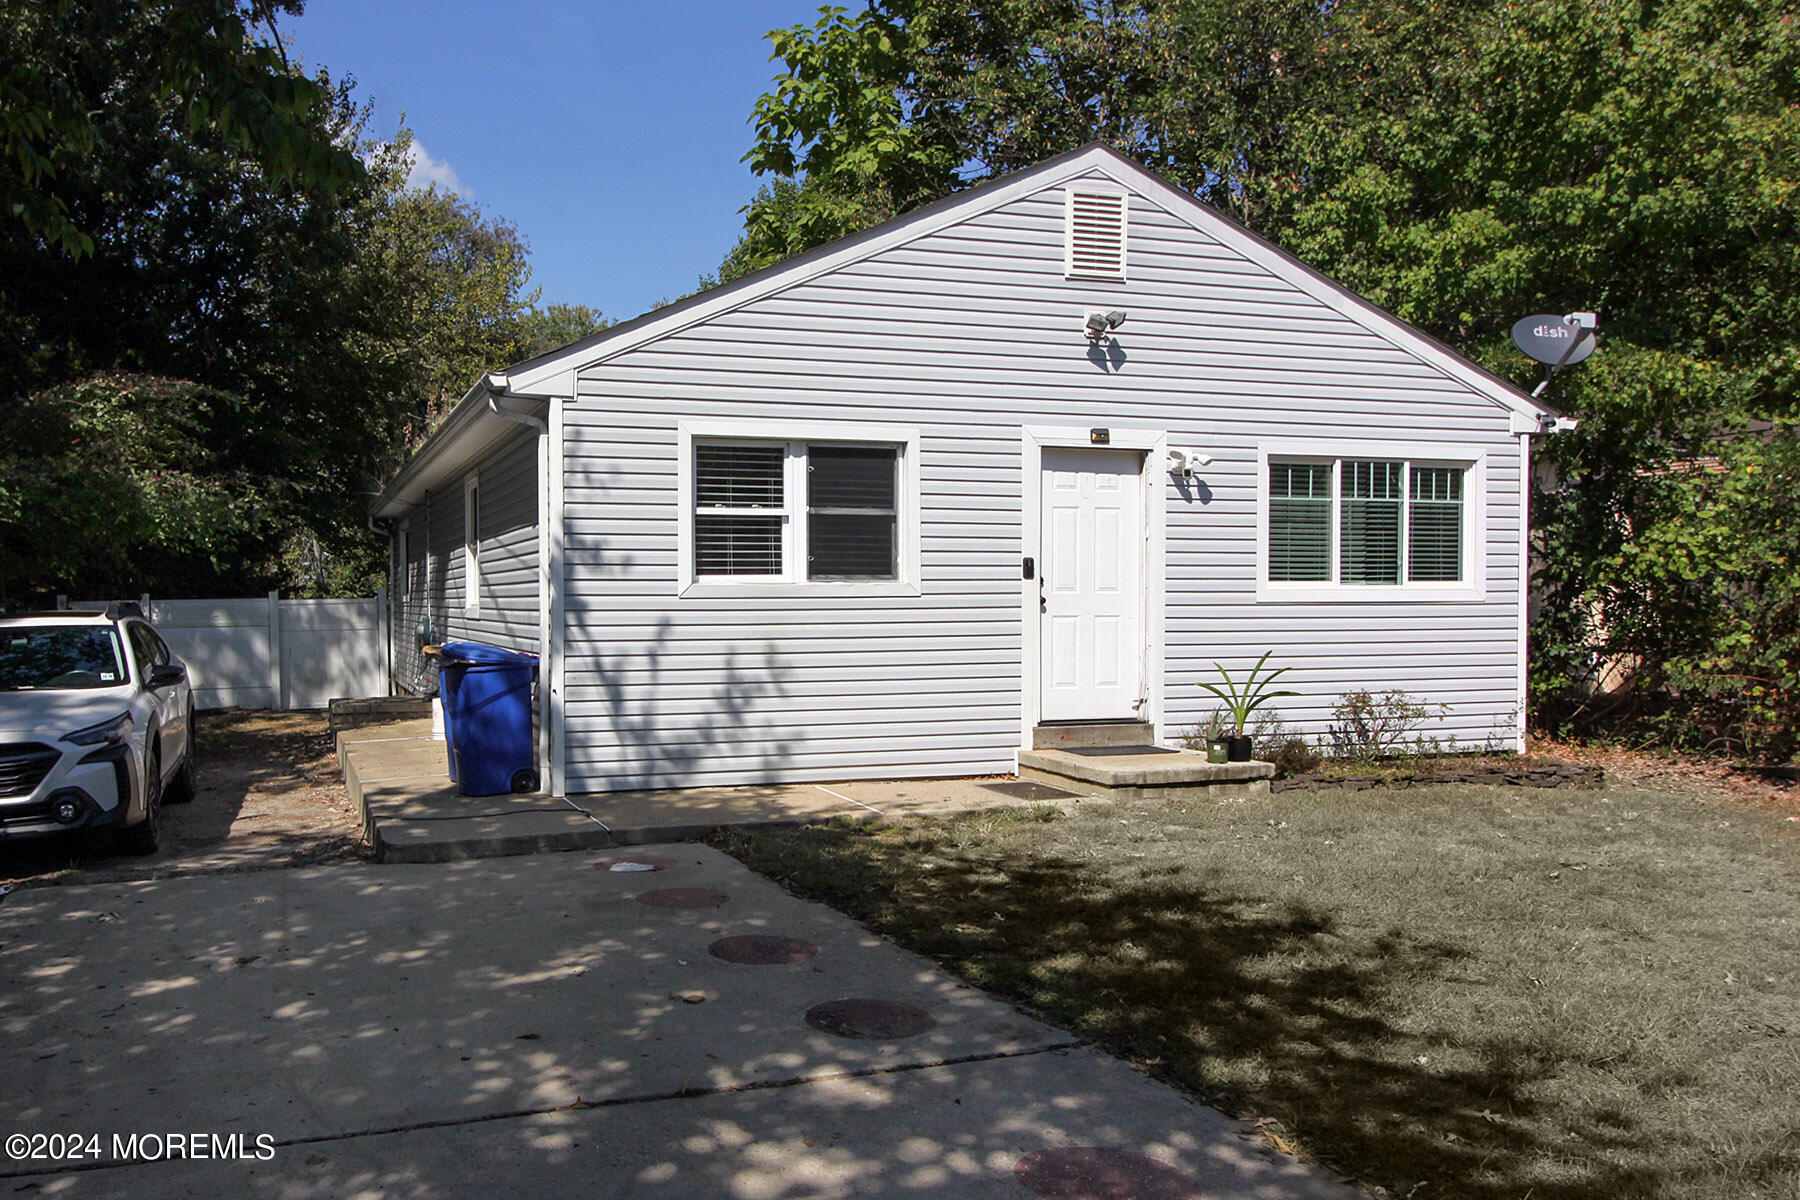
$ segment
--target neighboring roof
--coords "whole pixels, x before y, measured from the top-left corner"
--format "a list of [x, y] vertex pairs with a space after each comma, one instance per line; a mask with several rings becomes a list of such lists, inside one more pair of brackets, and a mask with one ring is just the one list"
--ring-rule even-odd
[[572, 394], [574, 372], [797, 285], [1060, 182], [1098, 172], [1241, 254], [1291, 285], [1510, 412], [1532, 418], [1557, 414], [1551, 407], [1303, 263], [1286, 252], [1104, 144], [1094, 143], [1029, 168], [984, 182], [861, 233], [838, 240], [519, 363], [477, 382], [374, 503], [375, 516], [392, 516], [405, 508], [399, 494], [431, 486], [477, 455], [460, 451], [459, 439], [488, 430], [481, 418], [495, 395], [539, 398]]

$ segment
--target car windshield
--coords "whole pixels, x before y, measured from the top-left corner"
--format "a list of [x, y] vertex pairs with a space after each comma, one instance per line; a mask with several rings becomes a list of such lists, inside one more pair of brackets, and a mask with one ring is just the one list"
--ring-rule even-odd
[[0, 629], [0, 691], [107, 688], [119, 686], [126, 680], [116, 634], [111, 627], [75, 626], [30, 626]]

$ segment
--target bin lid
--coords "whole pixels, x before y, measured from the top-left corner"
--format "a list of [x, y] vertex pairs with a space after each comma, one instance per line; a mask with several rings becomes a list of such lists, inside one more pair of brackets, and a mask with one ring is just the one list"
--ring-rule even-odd
[[512, 665], [537, 664], [538, 655], [517, 651], [484, 643], [464, 641], [445, 643], [441, 649], [441, 657], [448, 662], [453, 661]]

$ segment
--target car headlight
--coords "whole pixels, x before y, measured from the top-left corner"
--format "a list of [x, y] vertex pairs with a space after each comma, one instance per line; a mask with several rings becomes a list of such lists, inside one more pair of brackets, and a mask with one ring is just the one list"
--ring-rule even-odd
[[96, 745], [108, 743], [121, 744], [129, 739], [133, 726], [133, 721], [130, 713], [122, 713], [116, 718], [64, 735], [62, 740], [78, 745]]

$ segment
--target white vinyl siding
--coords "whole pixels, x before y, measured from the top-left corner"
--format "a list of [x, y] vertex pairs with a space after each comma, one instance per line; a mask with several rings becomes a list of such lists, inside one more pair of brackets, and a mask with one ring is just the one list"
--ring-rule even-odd
[[479, 490], [466, 507], [476, 523], [471, 529], [457, 529], [476, 569], [468, 574], [459, 566], [450, 583], [451, 611], [446, 622], [446, 639], [474, 640], [518, 650], [538, 652], [539, 626], [537, 439], [533, 431], [522, 428], [481, 459], [470, 482], [479, 481]]
[[[1138, 197], [1129, 202], [1130, 284], [1068, 278], [1065, 186], [1058, 184], [679, 328], [582, 369], [564, 416], [566, 707], [569, 791], [1010, 772], [1021, 739], [1025, 588], [1020, 561], [1025, 425], [1149, 430], [1214, 457], [1187, 483], [1151, 464], [1166, 507], [1165, 678], [1159, 728], [1171, 739], [1211, 707], [1198, 681], [1216, 681], [1215, 659], [1237, 676], [1269, 648], [1300, 696], [1280, 703], [1291, 728], [1322, 736], [1344, 691], [1399, 688], [1451, 712], [1423, 732], [1469, 744], [1512, 734], [1518, 691], [1519, 493], [1517, 444], [1499, 405], [1235, 252], [1179, 216]], [[895, 584], [691, 582], [692, 446], [698, 440], [810, 439], [805, 426], [890, 426], [909, 430], [901, 539], [904, 587]], [[1487, 464], [1468, 471], [1464, 513], [1487, 585], [1444, 585], [1427, 604], [1346, 603], [1334, 593], [1265, 603], [1266, 442], [1330, 443], [1324, 458], [1380, 459], [1397, 430], [1433, 465]], [[1114, 357], [1086, 342], [1080, 323], [1086, 307], [1128, 310]]]
[[[396, 540], [409, 554], [408, 565], [392, 590], [396, 597], [393, 635], [396, 683], [415, 694], [429, 689], [433, 679], [417, 646], [417, 635], [428, 626], [433, 641], [476, 640], [520, 650], [538, 651], [539, 635], [537, 446], [531, 431], [522, 430], [493, 449], [464, 481], [430, 494], [399, 525]], [[478, 600], [470, 602], [467, 583], [475, 579]], [[478, 496], [466, 486], [480, 480]]]

